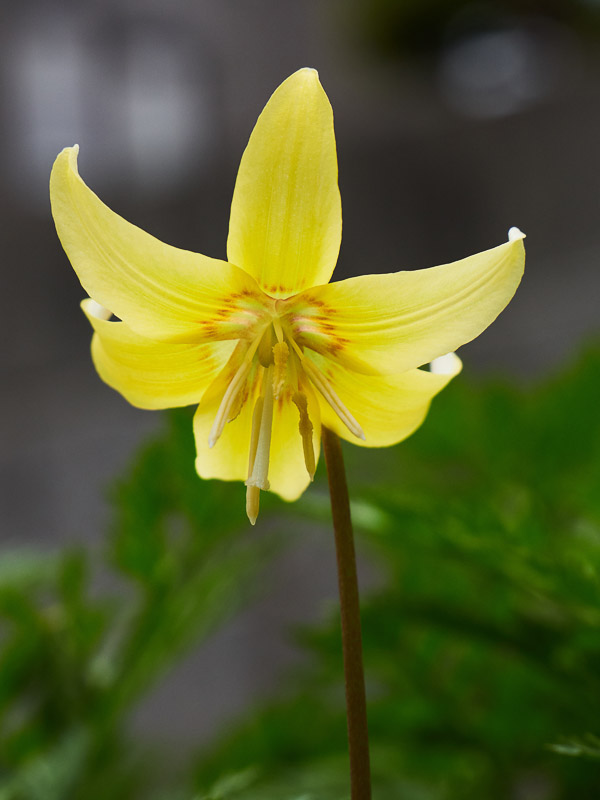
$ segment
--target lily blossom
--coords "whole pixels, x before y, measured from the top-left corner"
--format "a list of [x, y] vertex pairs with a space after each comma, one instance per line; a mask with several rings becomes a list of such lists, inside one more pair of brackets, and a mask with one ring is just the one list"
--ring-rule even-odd
[[[480, 334], [510, 301], [520, 281], [524, 265], [523, 233], [513, 228], [507, 243], [459, 261], [434, 268], [362, 276], [329, 284], [339, 253], [342, 221], [332, 109], [315, 70], [306, 68], [291, 75], [273, 94], [260, 116], [241, 160], [232, 202], [226, 262], [166, 245], [113, 213], [83, 182], [77, 171], [78, 146], [64, 149], [55, 160], [50, 183], [52, 210], [59, 238], [89, 298], [81, 304], [93, 328], [92, 357], [100, 377], [135, 406], [151, 409], [198, 404], [193, 424], [197, 448], [196, 468], [201, 477], [246, 481], [247, 513], [253, 525], [258, 513], [260, 491], [270, 490], [287, 500], [295, 500], [312, 480], [319, 456], [322, 425], [359, 446], [377, 447], [395, 444], [411, 434], [423, 422], [432, 399], [461, 369], [461, 361], [451, 352]], [[434, 361], [432, 371], [419, 368]]]

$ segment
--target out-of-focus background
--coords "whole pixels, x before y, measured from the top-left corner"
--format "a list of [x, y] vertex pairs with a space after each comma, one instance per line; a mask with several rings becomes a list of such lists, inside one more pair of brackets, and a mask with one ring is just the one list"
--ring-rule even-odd
[[[80, 143], [80, 174], [111, 208], [168, 243], [224, 258], [230, 200], [239, 159], [257, 116], [277, 84], [302, 65], [316, 67], [334, 108], [344, 220], [344, 242], [334, 278], [443, 264], [502, 242], [513, 224], [527, 233], [527, 275], [513, 302], [491, 329], [462, 352], [467, 371], [511, 372], [526, 382], [571, 357], [584, 337], [597, 331], [600, 288], [600, 5], [594, 0], [469, 2], [462, 0], [315, 0], [302, 2], [213, 0], [137, 0], [66, 2], [24, 0], [0, 9], [0, 153], [2, 256], [2, 367], [0, 479], [2, 540], [6, 544], [55, 545], [76, 542], [99, 547], [108, 516], [104, 487], [128, 460], [137, 444], [160, 424], [160, 414], [135, 410], [98, 380], [89, 357], [90, 332], [78, 305], [84, 294], [59, 245], [50, 215], [47, 186], [52, 161], [63, 146]], [[176, 739], [209, 737], [225, 716], [268, 688], [278, 670], [293, 658], [289, 647], [271, 634], [285, 623], [315, 615], [334, 588], [330, 565], [314, 557], [323, 534], [307, 531], [305, 547], [283, 559], [268, 602], [243, 616], [174, 673], [139, 710], [135, 725]], [[190, 703], [199, 682], [212, 688]]]

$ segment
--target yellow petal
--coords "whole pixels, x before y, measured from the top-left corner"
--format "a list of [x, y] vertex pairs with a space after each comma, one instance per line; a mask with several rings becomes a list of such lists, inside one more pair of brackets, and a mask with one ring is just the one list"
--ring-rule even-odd
[[[232, 421], [228, 422], [215, 446], [210, 448], [208, 444], [209, 435], [223, 394], [227, 385], [226, 380], [217, 379], [205, 394], [194, 417], [194, 431], [197, 449], [196, 470], [202, 478], [245, 481], [248, 476], [249, 453], [254, 405], [260, 390], [260, 380], [255, 380], [238, 416]], [[288, 392], [275, 399], [268, 478], [271, 490], [288, 502], [297, 499], [307, 487], [310, 481], [305, 464], [302, 438], [299, 432], [299, 413]], [[320, 422], [318, 401], [310, 392], [308, 397], [309, 413], [314, 427], [313, 434], [315, 461], [318, 460], [320, 443]]]
[[92, 343], [92, 358], [100, 377], [109, 385], [121, 393], [129, 402], [138, 407], [152, 409], [182, 406], [199, 402], [207, 388], [226, 362], [234, 345], [230, 342], [217, 342], [210, 344], [186, 344], [156, 341], [142, 336], [134, 332], [123, 322], [110, 322], [98, 316], [97, 304], [89, 298], [81, 304], [95, 331]]
[[306, 68], [295, 73], [279, 86], [259, 117], [241, 161], [233, 197], [227, 248], [229, 261], [250, 273], [266, 292], [277, 297], [289, 296], [307, 287], [325, 283], [330, 279], [337, 259], [341, 238], [341, 203], [337, 180], [337, 162], [332, 109], [315, 70]]
[[105, 206], [80, 178], [77, 169], [78, 146], [62, 150], [56, 160], [51, 174], [50, 187], [52, 211], [60, 240], [86, 292], [140, 334], [158, 338], [183, 334], [197, 338], [214, 338], [218, 326], [225, 327], [227, 313], [235, 306], [240, 295], [258, 295], [260, 291], [253, 280], [241, 270], [227, 263], [166, 245], [123, 219]]
[[310, 289], [285, 303], [289, 306], [288, 319], [298, 342], [322, 354], [333, 356], [346, 363], [364, 363], [384, 374], [401, 372], [419, 366], [472, 340], [490, 324], [510, 301], [521, 279], [524, 266], [524, 248], [521, 236], [497, 247], [453, 263], [428, 269], [359, 277]]
[[322, 424], [335, 432], [341, 437], [357, 445], [367, 447], [381, 447], [395, 444], [412, 434], [423, 423], [433, 397], [442, 390], [461, 369], [461, 360], [454, 354], [448, 354], [441, 358], [436, 371], [427, 371], [423, 369], [414, 369], [400, 374], [383, 377], [362, 375], [348, 370], [342, 366], [320, 356], [315, 356], [321, 369], [326, 372], [341, 400], [346, 404], [361, 426], [365, 435], [364, 441], [352, 435], [328, 404], [320, 398]]

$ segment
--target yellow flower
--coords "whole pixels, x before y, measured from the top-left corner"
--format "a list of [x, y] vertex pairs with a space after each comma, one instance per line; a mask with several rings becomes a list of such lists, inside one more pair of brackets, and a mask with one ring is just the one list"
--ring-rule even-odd
[[418, 369], [479, 335], [512, 298], [525, 266], [522, 233], [512, 228], [508, 243], [457, 262], [429, 269], [362, 276], [329, 284], [341, 242], [341, 211], [332, 110], [314, 69], [302, 69], [290, 76], [274, 93], [259, 118], [242, 158], [232, 201], [226, 262], [171, 247], [125, 221], [103, 204], [78, 176], [77, 146], [61, 151], [54, 164], [50, 184], [53, 215], [60, 240], [89, 297], [81, 304], [94, 329], [91, 354], [100, 377], [136, 406], [154, 409], [199, 403], [194, 422], [199, 476], [246, 482], [248, 517], [255, 523], [261, 490], [272, 490], [288, 501], [298, 498], [312, 479], [319, 454], [322, 424], [353, 443], [370, 447], [393, 445], [408, 436], [423, 422], [431, 400], [460, 369], [460, 359], [450, 354], [430, 371]]

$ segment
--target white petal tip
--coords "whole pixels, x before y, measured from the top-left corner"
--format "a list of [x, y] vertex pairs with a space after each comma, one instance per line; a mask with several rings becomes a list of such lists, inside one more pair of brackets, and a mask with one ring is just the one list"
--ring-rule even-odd
[[430, 362], [429, 371], [434, 374], [443, 375], [453, 375], [460, 371], [461, 365], [461, 361], [455, 353], [451, 352], [437, 358]]
[[59, 155], [63, 155], [63, 154], [67, 157], [74, 157], [76, 161], [79, 153], [79, 144], [73, 144], [75, 145], [65, 147]]
[[508, 241], [511, 242], [517, 241], [525, 238], [526, 235], [517, 227], [514, 226], [509, 229], [508, 234]]
[[319, 78], [319, 74], [317, 70], [311, 67], [302, 67], [290, 76], [300, 83], [300, 85], [308, 86], [312, 88], [320, 83]]
[[108, 309], [96, 301], [92, 298], [88, 298], [86, 304], [86, 308], [89, 314], [97, 319], [108, 320], [112, 317], [112, 312]]

